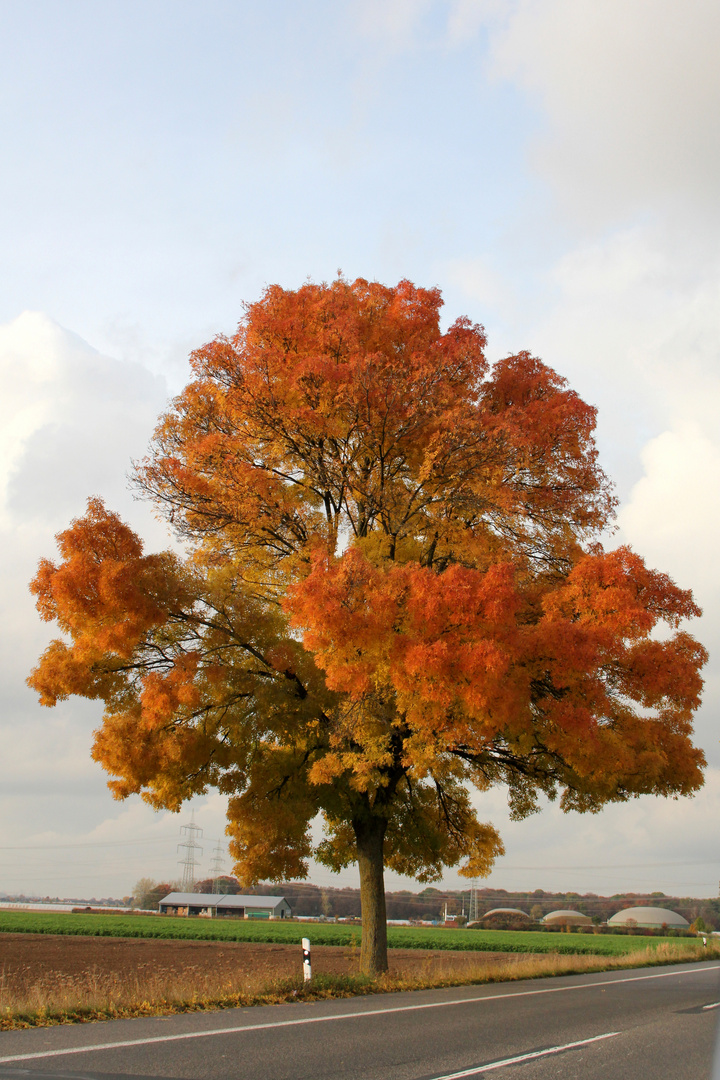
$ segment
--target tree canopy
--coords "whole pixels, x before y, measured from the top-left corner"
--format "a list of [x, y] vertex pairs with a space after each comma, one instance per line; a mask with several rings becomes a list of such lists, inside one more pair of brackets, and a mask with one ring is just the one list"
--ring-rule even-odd
[[[138, 792], [153, 806], [177, 809], [184, 800], [213, 786], [228, 794], [231, 849], [241, 883], [303, 877], [311, 855], [335, 869], [359, 862], [364, 920], [362, 962], [368, 972], [386, 967], [383, 866], [431, 882], [452, 865], [468, 876], [485, 875], [504, 848], [494, 827], [478, 820], [471, 794], [503, 783], [516, 818], [535, 811], [540, 793], [560, 797], [563, 808], [586, 811], [642, 794], [687, 795], [701, 786], [703, 755], [690, 741], [706, 653], [680, 624], [700, 612], [690, 595], [625, 547], [607, 551], [598, 540], [613, 518], [615, 500], [593, 444], [595, 412], [549, 367], [526, 352], [487, 365], [483, 329], [464, 318], [440, 330], [440, 291], [340, 279], [291, 291], [272, 286], [245, 313], [234, 338], [220, 337], [191, 355], [192, 379], [158, 424], [149, 455], [136, 468], [135, 483], [183, 539], [185, 554], [145, 554], [140, 539], [97, 498], [58, 538], [60, 561], [42, 560], [32, 587], [43, 619], [56, 620], [65, 637], [50, 644], [29, 680], [47, 706], [74, 693], [105, 702], [93, 749], [119, 799]], [[324, 837], [315, 844], [310, 824], [321, 814]]]

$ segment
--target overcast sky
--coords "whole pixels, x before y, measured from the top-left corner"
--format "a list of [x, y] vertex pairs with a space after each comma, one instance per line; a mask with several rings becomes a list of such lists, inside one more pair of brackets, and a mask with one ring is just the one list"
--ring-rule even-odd
[[[23, 680], [52, 632], [38, 620], [26, 586], [41, 555], [53, 555], [53, 536], [97, 493], [130, 520], [156, 549], [168, 542], [160, 525], [125, 490], [130, 460], [143, 452], [160, 409], [187, 378], [186, 354], [218, 333], [233, 333], [244, 300], [255, 300], [265, 284], [362, 276], [391, 284], [404, 277], [443, 289], [447, 322], [462, 314], [487, 326], [492, 359], [527, 347], [560, 372], [599, 410], [599, 449], [621, 497], [617, 542], [629, 542], [654, 565], [694, 591], [706, 613], [692, 628], [712, 653], [696, 737], [710, 761], [705, 789], [691, 801], [643, 799], [593, 816], [561, 815], [554, 807], [520, 824], [508, 823], [502, 791], [483, 797], [479, 807], [502, 829], [508, 851], [486, 885], [602, 892], [660, 890], [700, 896], [718, 895], [720, 805], [720, 588], [716, 566], [720, 519], [720, 216], [716, 197], [720, 182], [720, 5], [711, 0], [351, 0], [246, 2], [11, 0], [0, 3], [0, 111], [2, 115], [0, 361], [4, 421], [0, 427], [0, 533], [2, 545], [0, 681], [0, 891], [81, 896], [126, 895], [140, 876], [176, 877], [178, 828], [190, 815], [155, 814], [137, 799], [114, 803], [88, 747], [101, 715], [96, 704], [73, 700], [50, 711], [39, 706]], [[202, 872], [223, 830], [223, 799], [214, 795], [194, 801], [196, 820], [205, 830]], [[324, 885], [353, 882], [319, 868], [312, 879]], [[388, 874], [389, 888], [408, 884]]]

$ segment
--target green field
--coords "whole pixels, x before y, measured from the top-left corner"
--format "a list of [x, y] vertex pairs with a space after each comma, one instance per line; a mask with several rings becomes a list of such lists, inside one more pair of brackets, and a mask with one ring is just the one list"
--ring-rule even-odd
[[[322, 923], [227, 921], [162, 916], [102, 915], [0, 910], [0, 932], [232, 941], [299, 944], [302, 936], [308, 936], [314, 945], [351, 945], [360, 943], [360, 929], [357, 925]], [[565, 933], [524, 932], [434, 928], [388, 927], [388, 944], [393, 948], [580, 954], [619, 955], [657, 946], [664, 942], [678, 942], [675, 938]], [[682, 945], [701, 945], [700, 941], [683, 939]]]

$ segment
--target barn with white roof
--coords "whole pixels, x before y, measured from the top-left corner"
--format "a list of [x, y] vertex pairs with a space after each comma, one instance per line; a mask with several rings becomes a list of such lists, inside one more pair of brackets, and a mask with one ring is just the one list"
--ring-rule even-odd
[[214, 894], [171, 892], [158, 903], [160, 913], [186, 916], [195, 915], [206, 917], [231, 917], [250, 919], [281, 919], [291, 917], [292, 913], [290, 906], [284, 897], [279, 896]]

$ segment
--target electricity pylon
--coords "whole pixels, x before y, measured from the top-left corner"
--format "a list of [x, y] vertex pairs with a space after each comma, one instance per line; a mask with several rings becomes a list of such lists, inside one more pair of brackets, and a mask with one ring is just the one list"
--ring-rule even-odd
[[178, 853], [181, 849], [185, 849], [185, 857], [178, 863], [183, 867], [181, 891], [186, 892], [193, 892], [196, 876], [195, 871], [197, 864], [196, 852], [203, 855], [203, 848], [197, 841], [197, 837], [202, 837], [203, 829], [194, 823], [194, 812], [193, 810], [190, 824], [181, 827], [181, 835], [185, 837], [178, 845]]
[[219, 879], [222, 874], [225, 860], [222, 856], [223, 847], [222, 843], [219, 839], [214, 851], [210, 866], [211, 870], [211, 874], [213, 878], [212, 889], [213, 894], [219, 893]]

